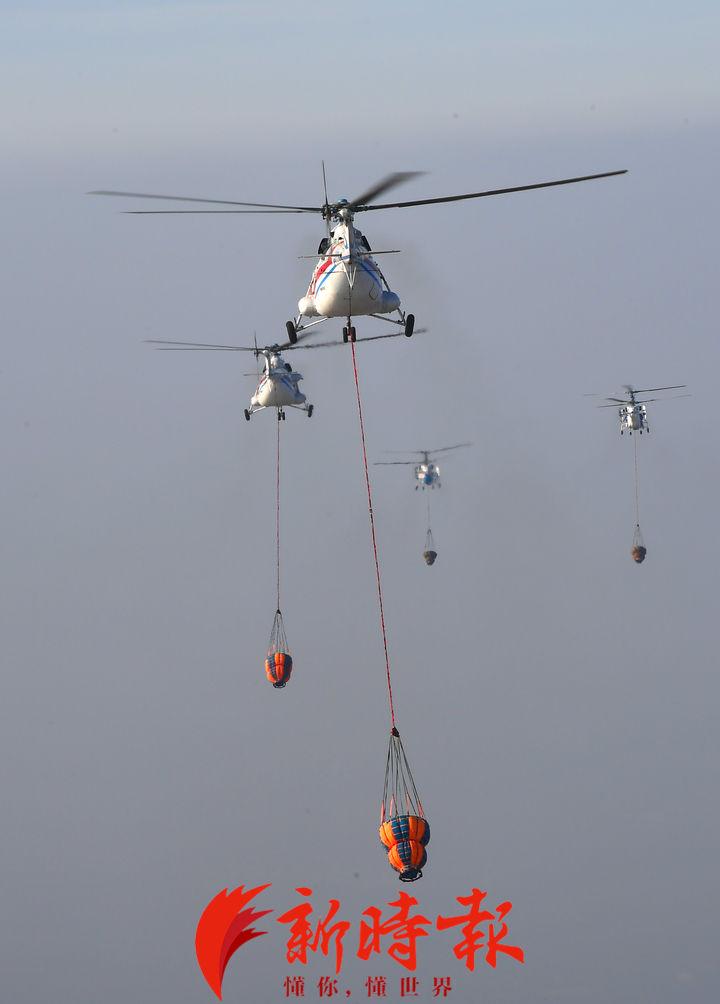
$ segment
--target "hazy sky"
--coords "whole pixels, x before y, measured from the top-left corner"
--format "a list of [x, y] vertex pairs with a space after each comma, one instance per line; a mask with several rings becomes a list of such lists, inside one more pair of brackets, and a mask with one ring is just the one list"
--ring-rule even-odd
[[[404, 468], [373, 469], [397, 718], [432, 828], [428, 867], [412, 891], [432, 917], [475, 886], [514, 903], [510, 932], [528, 959], [467, 975], [439, 934], [421, 947], [422, 1000], [432, 976], [453, 976], [453, 1001], [503, 1004], [713, 1001], [720, 991], [715, 914], [718, 883], [717, 450], [718, 7], [714, 4], [367, 3], [352, 10], [284, 3], [4, 3], [0, 99], [4, 217], [2, 395], [2, 633], [5, 651], [0, 739], [4, 807], [0, 983], [11, 1004], [211, 1001], [194, 958], [193, 937], [200, 910], [221, 887], [272, 882], [266, 906], [288, 908], [298, 884], [311, 884], [322, 907], [335, 895], [354, 924], [366, 905], [385, 905], [400, 889], [375, 835], [389, 722], [350, 360], [344, 348], [295, 354], [315, 415], [287, 414], [283, 435], [283, 608], [296, 671], [288, 688], [273, 692], [261, 668], [274, 608], [273, 416], [241, 417], [254, 386], [243, 356], [152, 353], [143, 338], [238, 341], [279, 338], [305, 290], [323, 224], [313, 217], [127, 217], [120, 202], [84, 196], [99, 187], [262, 201], [320, 200], [320, 159], [326, 159], [331, 196], [353, 195], [390, 170], [427, 170], [401, 191], [411, 199], [628, 167], [627, 177], [479, 202], [372, 214], [360, 221], [373, 246], [403, 251], [382, 261], [390, 283], [427, 334], [358, 348], [370, 453], [473, 441], [443, 465], [443, 488], [431, 498], [438, 562], [424, 566], [425, 502]], [[693, 397], [649, 406], [652, 434], [639, 443], [641, 520], [649, 555], [641, 568], [630, 560], [633, 525], [632, 444], [585, 393], [614, 394], [624, 385], [688, 384]], [[226, 974], [225, 1001], [278, 1002], [286, 974], [281, 931], [240, 951]], [[367, 974], [404, 975], [387, 959], [348, 966], [344, 983], [361, 999]], [[312, 982], [330, 970], [324, 959], [308, 967], [308, 1000], [318, 999]], [[357, 320], [359, 334], [379, 333], [374, 320]]]

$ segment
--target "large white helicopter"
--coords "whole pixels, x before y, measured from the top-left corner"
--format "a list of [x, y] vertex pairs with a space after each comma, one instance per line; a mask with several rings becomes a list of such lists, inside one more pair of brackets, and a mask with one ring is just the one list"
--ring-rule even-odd
[[[269, 408], [276, 408], [279, 421], [285, 419], [285, 408], [294, 408], [305, 411], [308, 417], [312, 416], [314, 408], [313, 404], [308, 404], [298, 385], [303, 376], [282, 359], [282, 353], [298, 349], [314, 349], [343, 345], [342, 341], [319, 342], [308, 344], [298, 344], [308, 337], [308, 333], [296, 337], [295, 341], [260, 348], [256, 346], [243, 346], [151, 339], [145, 341], [163, 351], [207, 351], [252, 352], [256, 358], [263, 357], [263, 372], [257, 374], [258, 385], [251, 399], [250, 408], [243, 411], [247, 422], [254, 413]], [[402, 332], [393, 332], [389, 334], [357, 338], [358, 342], [371, 341], [401, 336]]]
[[[647, 413], [646, 404], [663, 399], [654, 398], [638, 400], [638, 395], [646, 393], [657, 392], [673, 389], [683, 389], [687, 385], [675, 385], [666, 387], [643, 389], [635, 389], [630, 385], [623, 385], [628, 395], [625, 399], [610, 397], [605, 400], [613, 403], [597, 406], [601, 408], [617, 407], [621, 436], [627, 430], [630, 436], [634, 431], [642, 435], [643, 431], [649, 434], [650, 430], [647, 419]], [[672, 397], [686, 397], [691, 395], [678, 395]]]
[[423, 458], [419, 461], [415, 459], [411, 460], [387, 461], [375, 462], [375, 465], [391, 465], [414, 466], [415, 490], [428, 488], [432, 489], [441, 487], [440, 476], [440, 467], [430, 458], [437, 454], [454, 450], [472, 445], [471, 443], [462, 443], [429, 451], [424, 450], [412, 451], [405, 451], [418, 454]]
[[[88, 193], [96, 195], [157, 199], [245, 207], [240, 209], [131, 211], [137, 215], [166, 214], [320, 213], [326, 222], [327, 231], [318, 248], [319, 261], [315, 268], [306, 294], [298, 302], [298, 316], [286, 323], [287, 337], [292, 345], [300, 331], [334, 317], [346, 318], [343, 340], [356, 340], [352, 317], [369, 316], [399, 325], [408, 337], [413, 333], [414, 315], [401, 309], [399, 296], [391, 290], [374, 257], [367, 239], [354, 225], [354, 216], [360, 212], [452, 202], [564, 185], [625, 174], [622, 170], [494, 190], [392, 203], [372, 203], [373, 199], [423, 172], [397, 172], [386, 176], [356, 198], [329, 203], [323, 163], [324, 202], [322, 206], [295, 206], [103, 190]], [[374, 254], [392, 254], [398, 251], [381, 251]]]

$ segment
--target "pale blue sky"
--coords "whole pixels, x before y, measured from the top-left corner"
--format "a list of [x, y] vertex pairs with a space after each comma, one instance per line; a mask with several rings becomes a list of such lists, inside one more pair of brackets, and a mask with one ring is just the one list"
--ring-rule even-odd
[[570, 126], [587, 130], [716, 118], [720, 107], [720, 78], [716, 43], [720, 13], [714, 3], [486, 3], [370, 2], [351, 6], [285, 3], [4, 3], [1, 108], [7, 152], [34, 151], [67, 156], [69, 150], [161, 150], [189, 139], [215, 146], [262, 130], [267, 148], [314, 141], [323, 147], [376, 138], [389, 143], [400, 134], [448, 133], [458, 124], [490, 135]]

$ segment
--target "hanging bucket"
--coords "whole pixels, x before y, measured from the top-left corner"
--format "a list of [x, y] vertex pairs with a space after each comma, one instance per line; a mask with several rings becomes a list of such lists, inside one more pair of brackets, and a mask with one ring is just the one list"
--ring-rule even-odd
[[390, 738], [380, 818], [379, 837], [387, 852], [388, 861], [403, 882], [412, 882], [422, 877], [422, 869], [427, 861], [426, 847], [430, 838], [430, 831], [398, 732], [393, 727]]
[[379, 834], [381, 842], [388, 850], [388, 860], [394, 870], [398, 872], [401, 881], [410, 882], [422, 877], [422, 868], [427, 862], [426, 846], [430, 838], [429, 822], [420, 816], [407, 814], [393, 817], [380, 825]]
[[277, 609], [274, 617], [265, 665], [265, 670], [267, 679], [275, 689], [280, 689], [286, 686], [291, 676], [293, 665], [285, 632], [281, 611]]
[[437, 552], [435, 548], [432, 532], [429, 527], [426, 536], [425, 549], [423, 552], [423, 558], [426, 564], [429, 566], [433, 565], [437, 557]]
[[269, 654], [265, 662], [266, 677], [272, 684], [274, 688], [279, 689], [285, 687], [290, 678], [292, 671], [292, 657], [287, 653], [277, 651]]
[[632, 559], [638, 564], [642, 563], [645, 559], [647, 552], [642, 535], [639, 524], [637, 524], [635, 530], [631, 552]]

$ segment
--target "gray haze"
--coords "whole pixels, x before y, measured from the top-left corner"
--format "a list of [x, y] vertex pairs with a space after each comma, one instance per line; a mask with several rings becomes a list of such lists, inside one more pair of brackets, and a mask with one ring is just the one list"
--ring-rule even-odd
[[[120, 201], [86, 198], [88, 189], [119, 188], [260, 201], [320, 200], [320, 158], [326, 158], [331, 196], [351, 196], [390, 170], [428, 170], [402, 192], [409, 199], [628, 167], [625, 178], [451, 206], [370, 214], [358, 221], [374, 247], [403, 249], [381, 264], [425, 335], [358, 348], [370, 454], [473, 440], [443, 465], [443, 489], [432, 498], [437, 565], [422, 564], [425, 505], [406, 468], [373, 469], [397, 718], [433, 831], [425, 878], [410, 889], [433, 919], [474, 885], [514, 903], [509, 940], [526, 948], [526, 965], [503, 959], [468, 976], [438, 933], [419, 948], [423, 1000], [433, 976], [453, 976], [453, 1001], [542, 1002], [708, 1001], [717, 998], [718, 695], [716, 641], [718, 561], [717, 80], [705, 55], [718, 23], [700, 3], [674, 22], [663, 3], [656, 34], [600, 14], [561, 39], [564, 4], [553, 3], [544, 32], [519, 3], [501, 31], [456, 4], [454, 38], [482, 37], [494, 68], [458, 61], [421, 3], [404, 51], [400, 13], [388, 19], [399, 69], [372, 79], [382, 5], [370, 5], [367, 24], [337, 12], [329, 52], [315, 12], [300, 36], [260, 37], [272, 86], [261, 121], [238, 76], [258, 52], [235, 15], [258, 11], [246, 4], [176, 5], [202, 26], [170, 24], [165, 51], [157, 21], [169, 5], [127, 5], [139, 19], [94, 35], [87, 5], [73, 3], [58, 42], [40, 4], [7, 8], [15, 55], [5, 69], [4, 105], [14, 109], [3, 158], [2, 548], [4, 665], [0, 739], [4, 809], [0, 981], [10, 1004], [212, 1001], [195, 961], [193, 939], [199, 912], [221, 887], [273, 882], [264, 905], [287, 909], [299, 884], [311, 884], [322, 912], [333, 895], [354, 925], [366, 905], [384, 906], [400, 889], [375, 837], [389, 724], [350, 357], [343, 349], [294, 354], [315, 416], [290, 413], [283, 427], [283, 608], [296, 671], [284, 692], [268, 687], [262, 665], [274, 608], [274, 416], [241, 417], [253, 388], [244, 356], [152, 353], [145, 337], [238, 342], [278, 338], [306, 287], [323, 224], [311, 216], [130, 217]], [[633, 525], [632, 444], [585, 393], [616, 394], [623, 384], [687, 383], [694, 397], [650, 406], [651, 436], [639, 442], [641, 520], [649, 555], [641, 568], [630, 560]], [[284, 936], [270, 916], [271, 935], [241, 950], [227, 969], [225, 1001], [283, 1000]], [[364, 978], [384, 973], [395, 990], [403, 972], [385, 957], [346, 966], [342, 984], [365, 999]], [[493, 102], [493, 73], [503, 58], [516, 87]], [[435, 97], [423, 121], [411, 91], [414, 73]], [[331, 967], [323, 958], [307, 968], [308, 1000]], [[338, 87], [359, 87], [357, 127]], [[342, 27], [352, 31], [353, 73], [343, 66]], [[358, 319], [358, 334], [380, 333], [378, 322]], [[560, 86], [565, 64], [575, 103]], [[329, 89], [325, 122], [315, 106]]]

